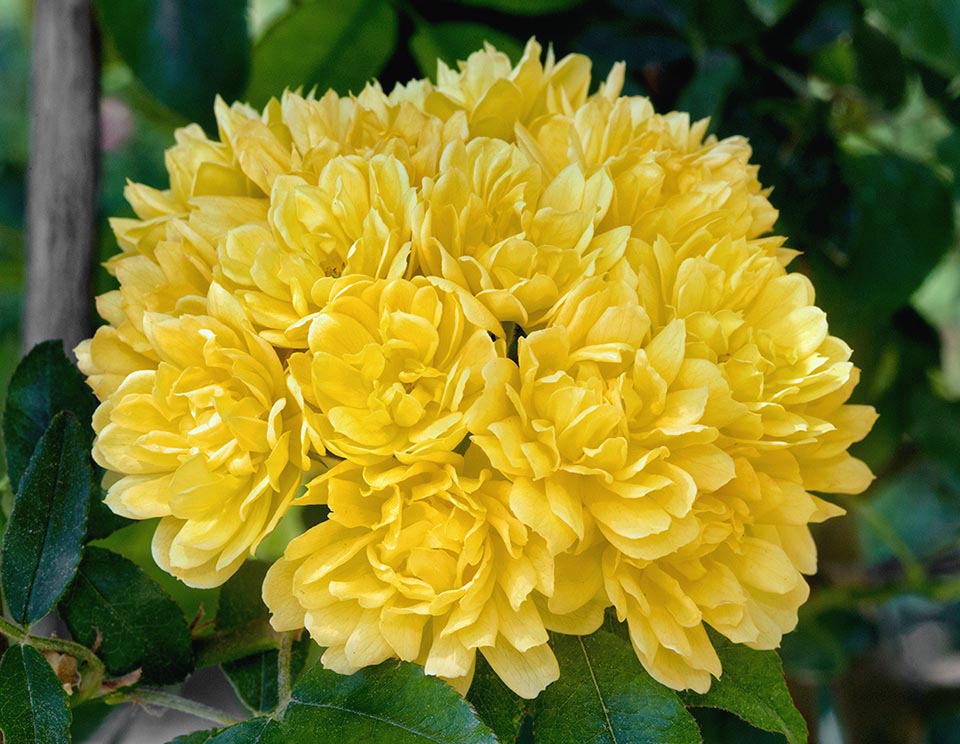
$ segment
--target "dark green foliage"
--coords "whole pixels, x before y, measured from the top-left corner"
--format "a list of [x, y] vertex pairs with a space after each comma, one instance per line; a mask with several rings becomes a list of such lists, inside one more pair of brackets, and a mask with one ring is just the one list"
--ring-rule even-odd
[[15, 645], [7, 649], [0, 661], [0, 726], [5, 744], [65, 744], [69, 742], [70, 714], [64, 689], [50, 666], [41, 654], [31, 647]]
[[315, 666], [306, 672], [294, 689], [291, 702], [284, 715], [280, 729], [282, 736], [276, 741], [307, 742], [319, 731], [336, 732], [337, 744], [422, 744], [429, 741], [438, 744], [496, 744], [495, 736], [477, 717], [474, 711], [450, 686], [436, 678], [425, 676], [419, 667], [403, 662], [386, 662], [376, 667], [368, 668], [350, 676], [344, 676]]
[[771, 26], [775, 24], [796, 4], [797, 0], [747, 0], [747, 5], [757, 18], [759, 18], [765, 25]]
[[908, 3], [897, 0], [865, 0], [864, 4], [873, 14], [873, 19], [883, 30], [900, 43], [905, 53], [929, 65], [944, 75], [951, 76], [960, 74], [960, 6], [952, 0], [912, 0]]
[[56, 415], [41, 438], [20, 483], [4, 538], [0, 576], [6, 608], [18, 622], [28, 625], [46, 615], [70, 584], [79, 563], [90, 500], [92, 477], [89, 463], [88, 440], [75, 416], [68, 411]]
[[[94, 440], [91, 419], [98, 403], [76, 366], [67, 359], [61, 341], [48, 341], [39, 344], [21, 360], [10, 381], [3, 416], [3, 430], [8, 476], [15, 491], [38, 442], [57, 413], [67, 410], [76, 416], [88, 452]], [[102, 473], [90, 459], [90, 517], [87, 522], [87, 539], [103, 538], [129, 522], [125, 519], [114, 514], [103, 503], [99, 483]]]
[[[176, 738], [169, 744], [269, 744], [273, 742], [280, 744], [285, 741], [295, 741], [290, 739], [285, 739], [279, 733], [279, 726], [275, 720], [264, 718], [257, 718], [223, 729], [214, 729], [196, 732]], [[304, 744], [310, 739], [303, 739]]]
[[741, 75], [741, 66], [736, 56], [722, 49], [706, 51], [698, 60], [696, 74], [681, 96], [678, 105], [682, 110], [689, 111], [691, 115], [697, 119], [707, 117], [716, 118], [721, 111], [727, 97]]
[[694, 716], [700, 728], [702, 737], [705, 744], [783, 744], [784, 740], [782, 736], [766, 732], [752, 727], [741, 719], [718, 709], [700, 708], [693, 710]]
[[790, 744], [807, 744], [807, 730], [803, 718], [795, 707], [783, 677], [783, 668], [775, 651], [756, 651], [740, 644], [732, 643], [716, 633], [711, 633], [711, 638], [723, 666], [723, 672], [719, 680], [714, 681], [709, 691], [702, 696], [688, 691], [682, 695], [684, 702], [690, 706], [719, 708], [735, 714], [754, 727], [783, 735]]
[[48, 341], [37, 345], [18, 365], [9, 384], [6, 403], [3, 413], [3, 433], [6, 451], [7, 469], [13, 489], [16, 489], [38, 442], [58, 412], [71, 411], [82, 424], [84, 434], [92, 439], [90, 420], [97, 404], [81, 373], [65, 356], [62, 341]]
[[101, 23], [119, 54], [150, 93], [161, 102], [189, 119], [208, 123], [212, 122], [212, 106], [216, 94], [232, 101], [242, 93], [248, 76], [250, 59], [244, 0], [97, 0], [96, 5]]
[[452, 23], [424, 24], [418, 27], [410, 39], [410, 49], [423, 75], [435, 81], [437, 70], [437, 60], [441, 59], [449, 66], [456, 70], [456, 61], [466, 60], [471, 53], [483, 48], [485, 42], [491, 43], [498, 49], [508, 54], [512, 61], [518, 61], [523, 51], [522, 45], [513, 37], [483, 24], [451, 22]]
[[[269, 613], [261, 598], [261, 587], [269, 564], [258, 561], [248, 561], [221, 589], [216, 624], [218, 630], [228, 630], [259, 619], [266, 621]], [[223, 669], [243, 704], [254, 713], [268, 712], [277, 706], [278, 699], [278, 651], [267, 651], [223, 664]], [[291, 676], [295, 679], [304, 668], [309, 642], [305, 633], [302, 638], [294, 643], [291, 659]]]
[[141, 667], [143, 681], [154, 683], [169, 683], [181, 680], [192, 670], [192, 650], [188, 625], [176, 603], [134, 564], [121, 556], [100, 548], [88, 547], [73, 583], [60, 605], [60, 611], [74, 638], [90, 648], [100, 639], [99, 654], [111, 675], [122, 675]]
[[71, 708], [72, 722], [71, 720], [70, 735], [73, 742], [83, 742], [90, 741], [94, 736], [97, 730], [111, 714], [117, 712], [117, 707], [109, 704], [100, 699], [96, 699], [80, 704], [74, 704]]
[[552, 643], [560, 666], [560, 678], [546, 689], [537, 700], [534, 710], [534, 740], [541, 744], [615, 744], [628, 741], [638, 744], [695, 744], [701, 740], [696, 724], [675, 693], [654, 680], [644, 671], [628, 641], [602, 630], [587, 637], [553, 635]]
[[514, 742], [517, 738], [524, 720], [529, 702], [519, 697], [505, 685], [491, 668], [482, 655], [478, 653], [474, 678], [466, 699], [473, 705], [480, 719], [492, 729], [501, 742]]
[[584, 0], [459, 0], [462, 4], [486, 7], [507, 13], [511, 13], [523, 15], [537, 15], [560, 12], [580, 4]]
[[279, 96], [285, 87], [295, 88], [302, 87], [305, 92], [316, 86], [321, 94], [330, 87], [342, 92], [352, 91], [358, 93], [368, 81], [375, 77], [392, 53], [396, 44], [397, 24], [396, 10], [385, 0], [340, 0], [335, 3], [320, 2], [303, 4], [295, 7], [271, 26], [253, 49], [253, 74], [245, 96], [255, 105], [264, 105], [272, 96]]

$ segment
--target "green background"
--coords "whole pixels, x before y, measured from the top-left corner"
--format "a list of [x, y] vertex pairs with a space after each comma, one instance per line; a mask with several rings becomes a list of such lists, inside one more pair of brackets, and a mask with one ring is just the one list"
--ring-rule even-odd
[[[864, 377], [856, 398], [876, 405], [882, 418], [858, 452], [880, 477], [866, 495], [843, 501], [851, 515], [820, 528], [821, 568], [798, 630], [784, 641], [783, 657], [797, 703], [808, 720], [814, 742], [960, 742], [960, 259], [954, 222], [960, 191], [960, 8], [958, 0], [478, 0], [446, 1], [326, 0], [101, 0], [95, 3], [103, 32], [102, 120], [103, 144], [98, 237], [101, 259], [117, 250], [105, 223], [108, 216], [131, 214], [121, 195], [126, 178], [164, 187], [163, 153], [177, 127], [195, 119], [210, 129], [214, 93], [260, 105], [287, 85], [357, 91], [373, 75], [389, 88], [393, 83], [431, 74], [438, 54], [452, 64], [488, 38], [516, 58], [529, 35], [553, 45], [558, 55], [579, 51], [592, 57], [597, 81], [619, 59], [628, 63], [626, 93], [650, 96], [658, 110], [685, 109], [697, 117], [710, 116], [712, 133], [747, 135], [781, 218], [776, 229], [804, 254], [793, 267], [811, 275], [834, 332], [850, 342]], [[26, 170], [30, 3], [0, 0], [0, 398], [19, 355], [18, 325], [23, 280], [24, 178]], [[707, 741], [765, 741], [719, 713], [702, 724]], [[149, 560], [147, 525], [133, 527], [113, 546], [157, 576]], [[109, 288], [111, 279], [99, 271], [96, 292]]]

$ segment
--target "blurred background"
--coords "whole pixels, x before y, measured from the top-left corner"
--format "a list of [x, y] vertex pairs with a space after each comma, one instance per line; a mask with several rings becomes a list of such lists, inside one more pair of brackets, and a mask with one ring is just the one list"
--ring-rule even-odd
[[[955, 227], [960, 188], [960, 0], [336, 0], [95, 0], [100, 71], [100, 153], [95, 245], [100, 261], [117, 251], [107, 217], [132, 215], [121, 195], [126, 178], [164, 188], [163, 154], [177, 127], [196, 120], [211, 131], [214, 94], [259, 105], [288, 85], [358, 91], [374, 75], [385, 85], [434, 73], [437, 56], [452, 64], [488, 40], [517, 60], [525, 39], [534, 35], [561, 55], [576, 51], [592, 56], [597, 81], [619, 60], [627, 62], [627, 94], [649, 95], [658, 110], [681, 109], [711, 120], [711, 133], [747, 135], [781, 218], [776, 229], [805, 254], [792, 265], [812, 277], [834, 333], [849, 341], [864, 375], [857, 397], [878, 407], [881, 419], [858, 451], [879, 476], [867, 495], [842, 502], [851, 514], [820, 529], [821, 568], [797, 630], [786, 638], [782, 653], [795, 698], [808, 721], [813, 741], [832, 744], [863, 742], [960, 743], [960, 258]], [[0, 0], [0, 396], [20, 354], [23, 301], [32, 2]], [[180, 600], [188, 618], [216, 603], [216, 592], [185, 593], [151, 564], [148, 542], [154, 525], [142, 522], [115, 534], [112, 547], [137, 561]], [[78, 741], [148, 741], [130, 733], [133, 718], [115, 718], [96, 734], [103, 711], [77, 723]], [[751, 742], [777, 739], [739, 726], [733, 717], [706, 719], [705, 741]], [[111, 288], [111, 279], [98, 267], [91, 296]], [[192, 722], [174, 719], [166, 727], [189, 729]]]

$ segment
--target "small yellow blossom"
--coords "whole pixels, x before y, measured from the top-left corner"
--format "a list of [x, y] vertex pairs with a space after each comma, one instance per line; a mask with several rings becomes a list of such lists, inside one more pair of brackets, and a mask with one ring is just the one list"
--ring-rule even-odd
[[541, 171], [515, 146], [496, 139], [478, 138], [466, 144], [453, 143], [444, 151], [438, 180], [425, 179], [423, 190], [424, 207], [414, 239], [416, 260], [424, 274], [442, 276], [470, 290], [500, 321], [514, 321], [529, 329], [541, 327], [554, 305], [582, 280], [610, 269], [623, 257], [630, 230], [625, 226], [606, 231], [597, 230], [613, 198], [613, 184], [602, 169], [589, 176], [575, 163], [545, 183]]
[[144, 313], [143, 332], [157, 361], [151, 368], [131, 372], [98, 408], [93, 419], [97, 434], [93, 457], [111, 473], [106, 502], [117, 513], [132, 519], [162, 518], [153, 539], [153, 553], [157, 563], [192, 586], [216, 586], [230, 576], [283, 515], [300, 483], [304, 464], [300, 457], [299, 412], [285, 392], [283, 370], [276, 352], [254, 333], [235, 299], [214, 283], [207, 298], [199, 298], [179, 316]]
[[313, 286], [324, 278], [355, 274], [370, 277], [397, 278], [407, 270], [416, 193], [402, 164], [391, 156], [377, 155], [368, 161], [356, 156], [338, 156], [326, 164], [313, 185], [298, 176], [282, 175], [274, 179], [266, 224], [247, 224], [229, 231], [219, 245], [218, 277], [239, 296], [256, 325], [266, 330], [263, 337], [278, 346], [306, 347], [306, 317], [320, 309], [313, 300]]
[[369, 464], [393, 457], [405, 462], [426, 458], [444, 458], [468, 435], [467, 419], [483, 388], [482, 368], [499, 355], [490, 333], [499, 331], [499, 325], [478, 301], [454, 287], [433, 283], [424, 278], [381, 280], [348, 276], [325, 283], [326, 295], [320, 303], [324, 309], [311, 319], [308, 336], [309, 350], [289, 357], [290, 380], [303, 407], [305, 427], [318, 454], [328, 451], [358, 463]]
[[391, 459], [368, 467], [344, 461], [312, 483], [306, 500], [327, 503], [330, 518], [292, 541], [283, 556], [267, 573], [263, 595], [273, 614], [271, 622], [278, 631], [305, 627], [324, 650], [323, 665], [346, 674], [393, 657], [422, 664], [426, 672], [446, 679], [464, 694], [470, 686], [478, 650], [507, 685], [522, 697], [534, 697], [560, 674], [532, 592], [552, 593], [553, 564], [542, 540], [528, 531], [511, 512], [507, 503], [508, 484], [483, 467], [477, 452], [469, 452], [466, 461], [450, 453], [443, 464], [423, 461], [408, 466]]
[[437, 86], [425, 95], [424, 110], [445, 120], [457, 112], [466, 112], [471, 137], [493, 137], [508, 141], [513, 139], [515, 126], [554, 111], [571, 112], [586, 101], [590, 80], [591, 62], [584, 55], [569, 55], [556, 63], [552, 50], [548, 51], [545, 64], [540, 61], [542, 50], [537, 42], [531, 38], [520, 61], [514, 68], [505, 54], [486, 44], [484, 49], [474, 53], [454, 71], [438, 60]]

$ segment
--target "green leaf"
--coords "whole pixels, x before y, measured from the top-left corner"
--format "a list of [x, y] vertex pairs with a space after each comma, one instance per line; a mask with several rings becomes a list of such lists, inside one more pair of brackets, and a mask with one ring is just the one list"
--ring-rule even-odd
[[188, 118], [207, 124], [212, 123], [214, 97], [218, 94], [229, 100], [239, 97], [247, 81], [250, 59], [245, 0], [96, 0], [101, 25], [109, 34], [116, 50], [135, 75], [159, 101]]
[[733, 643], [712, 631], [710, 637], [721, 661], [723, 669], [720, 679], [714, 681], [709, 691], [703, 695], [690, 692], [681, 693], [685, 703], [690, 706], [718, 708], [733, 713], [757, 728], [783, 735], [790, 744], [805, 744], [807, 740], [806, 723], [794, 705], [785, 681], [780, 660], [775, 651], [757, 651], [740, 644]]
[[[269, 612], [261, 598], [261, 589], [264, 577], [269, 565], [260, 561], [247, 561], [221, 589], [216, 623], [218, 630], [226, 630], [244, 625], [261, 618], [268, 618]], [[223, 664], [222, 668], [241, 701], [248, 709], [255, 713], [267, 712], [275, 708], [278, 702], [278, 651], [267, 651]], [[291, 678], [295, 680], [303, 669], [309, 646], [309, 638], [305, 635], [295, 643], [291, 655]]]
[[472, 704], [481, 720], [492, 729], [501, 742], [515, 742], [518, 736], [527, 710], [527, 702], [509, 689], [491, 668], [482, 655], [478, 653], [474, 678], [466, 699]]
[[372, 78], [378, 75], [392, 54], [396, 44], [397, 28], [397, 12], [387, 0], [341, 0], [335, 3], [315, 2], [298, 5], [271, 26], [254, 48], [252, 76], [246, 94], [252, 104], [262, 106], [273, 96], [279, 96], [285, 87], [308, 89], [315, 86], [322, 92], [331, 87], [342, 92], [351, 91], [358, 92]]
[[69, 742], [70, 713], [65, 692], [55, 673], [42, 655], [32, 647], [15, 645], [6, 650], [0, 662], [0, 726], [5, 744], [57, 744]]
[[73, 742], [85, 742], [96, 741], [95, 736], [98, 731], [112, 714], [119, 712], [119, 706], [109, 704], [101, 698], [95, 698], [71, 707], [72, 719], [70, 733]]
[[858, 283], [852, 290], [863, 290], [867, 296], [858, 299], [889, 311], [907, 303], [911, 295], [953, 242], [954, 232], [953, 203], [949, 186], [929, 168], [905, 157], [883, 153], [860, 152], [849, 147], [841, 163], [845, 178], [854, 195], [856, 221], [847, 278]]
[[74, 413], [92, 440], [89, 422], [98, 403], [85, 382], [83, 376], [64, 354], [62, 341], [52, 340], [36, 345], [20, 362], [9, 383], [3, 422], [3, 429], [9, 478], [15, 492], [38, 442], [57, 413], [67, 410]]
[[134, 564], [121, 556], [100, 548], [88, 547], [73, 583], [60, 605], [60, 611], [73, 637], [82, 644], [92, 646], [101, 638], [99, 653], [110, 675], [121, 675], [138, 668], [143, 670], [142, 681], [159, 684], [181, 681], [192, 669], [193, 659], [189, 627], [180, 609], [172, 599]]
[[797, 0], [746, 0], [751, 12], [767, 26], [774, 26], [795, 4]]
[[954, 240], [953, 202], [950, 188], [932, 169], [903, 156], [874, 150], [860, 140], [849, 138], [844, 143], [845, 153], [841, 160], [844, 179], [852, 194], [853, 207], [849, 216], [852, 234], [842, 241], [848, 251], [837, 257], [812, 251], [803, 257], [812, 270], [818, 303], [829, 315], [831, 332], [842, 338], [856, 350], [855, 361], [866, 370], [877, 369], [877, 357], [890, 336], [889, 319], [896, 310], [909, 304], [911, 296]]
[[489, 8], [505, 13], [523, 15], [538, 15], [555, 13], [569, 9], [582, 3], [584, 0], [459, 0], [462, 4]]
[[586, 637], [559, 635], [553, 636], [553, 648], [560, 666], [560, 678], [541, 693], [534, 710], [534, 733], [537, 744], [615, 744], [626, 742], [637, 744], [698, 744], [700, 737], [696, 723], [686, 710], [675, 692], [652, 679], [643, 668], [627, 641], [603, 630]]
[[867, 22], [881, 30], [900, 44], [904, 54], [925, 63], [945, 76], [950, 77], [960, 74], [960, 5], [953, 0], [912, 0], [908, 3], [901, 0], [864, 0]]
[[783, 744], [783, 737], [754, 728], [736, 716], [721, 710], [706, 708], [695, 708], [693, 714], [703, 735], [703, 741], [707, 744]]
[[[876, 485], [869, 500], [858, 500], [856, 509], [858, 530], [864, 562], [875, 565], [897, 558], [903, 564], [915, 563], [922, 558], [932, 558], [939, 552], [947, 553], [956, 546], [960, 522], [960, 479], [954, 471], [933, 461], [918, 459]], [[937, 412], [946, 422], [950, 414], [948, 405], [941, 400]], [[927, 416], [935, 415], [932, 410], [927, 410]]]
[[410, 50], [423, 74], [435, 79], [438, 59], [442, 60], [450, 67], [456, 69], [456, 62], [467, 59], [470, 54], [483, 48], [484, 42], [488, 42], [504, 53], [515, 63], [519, 60], [523, 52], [523, 46], [514, 38], [502, 32], [482, 24], [469, 22], [451, 22], [437, 24], [421, 23], [410, 39]]
[[[196, 732], [178, 737], [168, 744], [267, 744], [273, 742], [280, 744], [287, 741], [278, 735], [279, 726], [276, 721], [266, 718], [256, 718], [224, 729], [214, 729]], [[312, 739], [304, 739], [304, 744]]]
[[67, 588], [76, 571], [80, 558], [89, 506], [92, 478], [87, 447], [88, 441], [76, 417], [68, 411], [56, 415], [38, 444], [20, 484], [4, 538], [0, 576], [7, 608], [18, 622], [28, 625], [46, 615]]
[[424, 675], [420, 667], [404, 662], [386, 662], [376, 667], [367, 668], [347, 677], [317, 666], [307, 671], [293, 690], [292, 699], [281, 724], [282, 741], [313, 741], [317, 731], [337, 732], [337, 744], [472, 744], [495, 744], [496, 739], [491, 731], [479, 721], [472, 707], [442, 680]]
[[199, 589], [190, 587], [158, 566], [152, 556], [152, 539], [160, 519], [154, 519], [134, 521], [103, 540], [98, 542], [98, 546], [124, 557], [131, 561], [176, 602], [185, 618], [194, 618], [206, 608], [212, 608], [217, 606], [220, 587], [209, 589]]
[[105, 494], [100, 485], [102, 470], [94, 465], [93, 470], [93, 483], [91, 489], [91, 495], [85, 542], [102, 539], [130, 524], [134, 521], [116, 514], [104, 503], [103, 499]]
[[725, 50], [718, 49], [708, 51], [698, 59], [697, 71], [693, 79], [683, 92], [677, 104], [678, 110], [688, 111], [694, 119], [709, 117], [716, 120], [728, 95], [741, 77], [741, 66], [736, 56]]
[[206, 744], [223, 729], [207, 729], [193, 732], [179, 736], [167, 743], [169, 744]]

